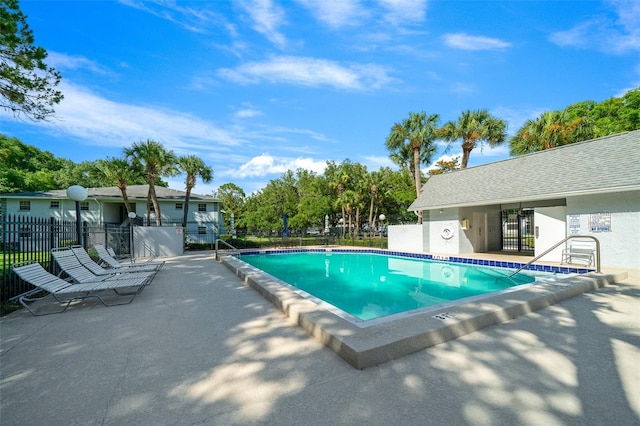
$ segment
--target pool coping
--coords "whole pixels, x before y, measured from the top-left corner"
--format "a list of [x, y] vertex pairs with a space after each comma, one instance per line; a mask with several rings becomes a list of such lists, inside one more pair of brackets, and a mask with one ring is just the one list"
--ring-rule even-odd
[[[559, 302], [625, 278], [626, 273], [615, 275], [600, 274], [588, 271], [580, 275], [574, 275], [555, 281], [517, 287], [511, 291], [489, 296], [478, 300], [438, 309], [424, 310], [389, 321], [365, 327], [360, 327], [282, 285], [271, 276], [230, 255], [221, 257], [221, 262], [247, 284], [272, 303], [309, 334], [326, 345], [353, 367], [360, 369], [371, 367], [465, 335], [547, 307]], [[378, 249], [326, 249], [302, 249], [246, 251], [241, 254], [302, 252], [303, 251], [363, 252], [404, 255], [400, 252]], [[433, 255], [406, 253], [410, 257], [444, 259]]]

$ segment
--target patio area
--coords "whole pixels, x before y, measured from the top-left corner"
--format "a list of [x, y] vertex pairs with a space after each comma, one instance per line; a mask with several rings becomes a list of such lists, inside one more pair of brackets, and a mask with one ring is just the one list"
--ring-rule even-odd
[[306, 333], [221, 264], [214, 261], [210, 251], [170, 258], [151, 284], [129, 305], [107, 308], [91, 300], [78, 303], [63, 314], [35, 317], [23, 309], [0, 319], [0, 424], [5, 425], [127, 425], [233, 425], [256, 424], [279, 425], [391, 424], [542, 425], [635, 425], [640, 423], [640, 293], [640, 270], [631, 270], [628, 279], [521, 317], [365, 370], [356, 370]]

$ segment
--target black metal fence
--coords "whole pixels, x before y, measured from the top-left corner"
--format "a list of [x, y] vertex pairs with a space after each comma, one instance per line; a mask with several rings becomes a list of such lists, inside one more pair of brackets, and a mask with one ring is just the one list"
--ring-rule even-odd
[[[59, 272], [55, 264], [50, 257], [51, 248], [70, 246], [78, 243], [76, 222], [60, 220], [53, 218], [38, 218], [15, 215], [1, 215], [0, 223], [0, 303], [4, 303], [34, 288], [24, 282], [11, 272], [11, 265], [25, 261], [35, 261], [43, 265], [46, 270], [55, 274]], [[102, 244], [115, 250], [117, 254], [130, 254], [129, 241], [129, 228], [110, 225], [95, 227], [89, 226], [84, 222], [82, 228], [84, 247], [91, 247], [95, 244]]]
[[[78, 244], [76, 220], [67, 221], [50, 218], [38, 218], [16, 215], [0, 215], [0, 305], [26, 292], [33, 290], [33, 287], [19, 279], [11, 270], [11, 265], [25, 261], [36, 261], [51, 273], [57, 274], [59, 270], [50, 257], [51, 248], [70, 246]], [[339, 228], [332, 228], [329, 234], [301, 232], [292, 232], [285, 238], [276, 231], [251, 235], [243, 235], [233, 239], [228, 235], [220, 235], [211, 228], [197, 227], [191, 222], [184, 233], [184, 246], [186, 250], [214, 250], [216, 238], [223, 238], [240, 248], [271, 247], [295, 247], [315, 245], [344, 245], [386, 247], [386, 239], [381, 236], [371, 238], [364, 235], [351, 239], [341, 233]], [[130, 227], [113, 224], [104, 224], [99, 226], [89, 225], [85, 222], [82, 227], [82, 238], [84, 247], [91, 249], [96, 243], [114, 249], [117, 255], [127, 255], [131, 254], [130, 243]]]

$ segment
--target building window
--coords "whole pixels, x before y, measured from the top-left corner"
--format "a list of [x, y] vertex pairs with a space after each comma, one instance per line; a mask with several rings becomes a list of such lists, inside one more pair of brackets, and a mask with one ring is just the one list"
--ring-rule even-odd
[[80, 202], [80, 210], [83, 211], [89, 211], [89, 202], [87, 201], [82, 201], [84, 202]]
[[152, 214], [153, 213], [155, 212], [155, 208], [153, 204], [154, 203], [150, 203], [148, 204], [149, 206], [149, 210]]
[[19, 204], [19, 210], [22, 211], [30, 211], [30, 201], [20, 201]]
[[207, 205], [204, 203], [199, 203], [198, 206], [198, 211], [201, 212], [206, 212], [207, 210]]
[[183, 208], [183, 203], [175, 203], [175, 209], [178, 210], [182, 210]]
[[198, 234], [205, 234], [207, 233], [207, 229], [206, 226], [198, 226]]
[[50, 209], [58, 209], [60, 205], [59, 206], [59, 201], [50, 201]]

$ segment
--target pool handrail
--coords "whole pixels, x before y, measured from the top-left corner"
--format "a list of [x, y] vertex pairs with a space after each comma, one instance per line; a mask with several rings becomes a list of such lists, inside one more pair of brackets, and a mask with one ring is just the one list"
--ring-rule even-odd
[[514, 272], [509, 277], [515, 275], [533, 263], [549, 253], [561, 245], [565, 243], [571, 239], [578, 238], [585, 238], [592, 239], [595, 243], [596, 247], [595, 251], [596, 265], [596, 272], [601, 274], [600, 248], [600, 244], [598, 239], [592, 236], [588, 235], [570, 235], [552, 246], [541, 254], [535, 257], [527, 263]]
[[232, 254], [240, 254], [240, 250], [222, 239], [216, 239], [215, 242], [215, 259], [219, 261], [220, 259], [219, 254], [218, 256], [219, 246], [219, 242], [221, 242], [232, 250]]

